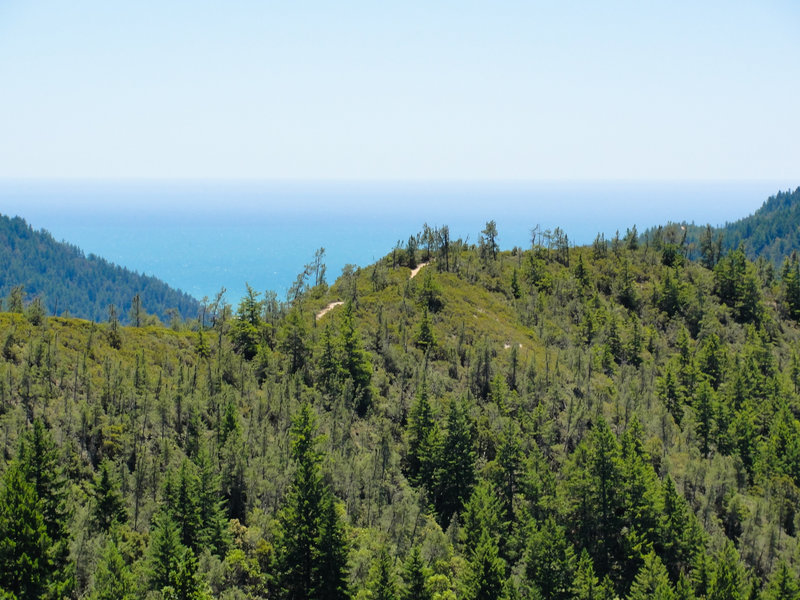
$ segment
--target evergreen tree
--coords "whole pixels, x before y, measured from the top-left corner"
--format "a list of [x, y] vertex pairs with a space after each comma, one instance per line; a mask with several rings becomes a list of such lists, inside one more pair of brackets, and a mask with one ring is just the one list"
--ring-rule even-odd
[[470, 421], [464, 403], [455, 401], [451, 403], [447, 424], [447, 431], [441, 447], [436, 471], [434, 501], [440, 524], [444, 527], [449, 523], [454, 514], [458, 513], [471, 493], [475, 479], [474, 465], [475, 461]]
[[148, 581], [149, 589], [159, 591], [172, 585], [182, 561], [185, 549], [180, 542], [180, 529], [167, 511], [163, 510], [156, 515], [150, 536], [148, 571]]
[[371, 580], [369, 586], [370, 600], [396, 600], [398, 597], [392, 560], [387, 551], [386, 548], [382, 548], [373, 566]]
[[191, 548], [185, 548], [179, 561], [177, 570], [172, 573], [172, 577], [169, 586], [162, 591], [164, 600], [211, 600], [211, 596], [207, 593], [205, 584], [201, 575], [198, 571], [198, 565], [197, 560]]
[[363, 348], [360, 335], [355, 326], [352, 302], [348, 302], [345, 306], [342, 316], [341, 334], [342, 344], [342, 367], [345, 375], [351, 379], [353, 386], [353, 402], [357, 413], [363, 417], [370, 405], [371, 399], [370, 383], [372, 372], [372, 366], [367, 354]]
[[305, 402], [294, 417], [291, 430], [292, 444], [292, 455], [296, 469], [288, 493], [278, 517], [278, 527], [276, 566], [278, 583], [278, 596], [287, 600], [342, 599], [350, 597], [347, 588], [347, 549], [343, 533], [331, 494], [323, 485], [320, 470], [321, 455], [317, 449], [318, 441], [315, 416], [309, 404]]
[[703, 379], [698, 386], [696, 391], [695, 398], [696, 430], [700, 440], [700, 449], [704, 457], [708, 457], [711, 446], [711, 439], [714, 426], [713, 418], [715, 402], [713, 389], [709, 384], [707, 380]]
[[496, 461], [499, 468], [496, 484], [501, 504], [502, 518], [505, 523], [505, 534], [506, 542], [511, 535], [516, 524], [515, 499], [519, 491], [522, 469], [522, 453], [517, 423], [509, 418], [501, 436]]
[[416, 344], [424, 353], [436, 346], [435, 336], [431, 324], [427, 308], [424, 308], [423, 314], [416, 337]]
[[797, 578], [793, 575], [785, 561], [781, 561], [778, 567], [773, 573], [766, 588], [760, 597], [764, 600], [800, 600], [800, 586], [798, 583]]
[[43, 510], [43, 503], [37, 496], [34, 485], [27, 480], [23, 471], [15, 460], [9, 466], [3, 476], [0, 492], [0, 590], [13, 594], [18, 598], [44, 599], [54, 570], [51, 553], [53, 542], [48, 535]]
[[94, 572], [91, 592], [89, 596], [90, 600], [133, 600], [135, 596], [135, 583], [133, 575], [130, 569], [126, 564], [112, 536], [108, 536], [98, 563], [95, 568]]
[[474, 552], [477, 548], [484, 531], [487, 531], [496, 536], [501, 533], [500, 512], [500, 505], [494, 488], [486, 481], [480, 481], [475, 487], [459, 518], [460, 524], [459, 536], [467, 554]]
[[575, 572], [575, 576], [571, 588], [572, 598], [575, 600], [613, 600], [614, 596], [613, 590], [606, 579], [602, 584], [595, 574], [592, 560], [587, 551], [583, 549]]
[[553, 519], [549, 518], [531, 533], [525, 555], [525, 574], [528, 581], [536, 587], [544, 600], [567, 600], [570, 596], [570, 592], [574, 579], [575, 559], [574, 550], [571, 543], [567, 540], [564, 529], [558, 525]]
[[198, 477], [197, 484], [197, 498], [196, 507], [200, 529], [197, 533], [197, 539], [200, 548], [210, 548], [215, 554], [223, 555], [228, 542], [225, 504], [222, 497], [220, 477], [216, 473], [205, 445], [200, 446], [197, 456]]
[[498, 555], [498, 548], [496, 540], [488, 531], [484, 530], [477, 547], [473, 553], [470, 563], [471, 569], [471, 578], [468, 593], [469, 600], [497, 600], [502, 597], [505, 577], [505, 563]]
[[747, 597], [745, 591], [746, 577], [733, 542], [727, 541], [723, 548], [716, 557], [711, 575], [707, 597], [708, 600], [743, 600]]
[[[433, 432], [436, 427], [430, 402], [427, 382], [423, 380], [418, 391], [415, 402], [412, 406], [407, 430], [408, 448], [405, 460], [405, 469], [409, 480], [430, 486], [432, 482], [432, 467], [435, 463], [436, 458], [435, 453], [437, 449], [435, 444], [432, 448], [431, 444], [438, 435], [434, 436]], [[420, 477], [427, 474], [429, 477]]]
[[112, 462], [103, 459], [99, 466], [98, 472], [94, 480], [94, 491], [93, 518], [100, 531], [107, 532], [116, 523], [123, 523], [128, 519], [123, 498], [119, 484], [112, 472]]
[[329, 402], [338, 391], [343, 374], [343, 369], [339, 355], [340, 351], [332, 334], [330, 322], [328, 322], [323, 330], [317, 363], [318, 374], [317, 378], [319, 387]]
[[304, 367], [307, 358], [310, 352], [307, 342], [308, 332], [303, 316], [298, 308], [294, 308], [287, 316], [284, 324], [279, 333], [279, 344], [280, 350], [288, 357], [288, 369], [289, 373], [294, 373]]
[[675, 600], [675, 592], [670, 582], [668, 574], [662, 562], [654, 552], [651, 552], [644, 557], [643, 564], [631, 586], [630, 592], [627, 597], [628, 600]]
[[403, 592], [400, 596], [400, 600], [432, 600], [432, 596], [427, 587], [424, 567], [419, 546], [414, 546], [410, 552], [405, 563], [403, 576], [404, 584]]
[[328, 492], [323, 495], [319, 520], [319, 533], [314, 554], [316, 558], [314, 566], [314, 575], [315, 587], [311, 597], [321, 600], [345, 600], [350, 598], [348, 560], [348, 546], [342, 521], [338, 513], [334, 495]]
[[49, 593], [54, 597], [64, 597], [70, 594], [74, 583], [73, 565], [69, 563], [69, 532], [67, 528], [69, 515], [67, 507], [67, 481], [63, 473], [61, 458], [50, 433], [45, 427], [43, 422], [37, 418], [22, 437], [19, 452], [19, 464], [27, 480], [32, 484], [37, 498], [41, 504], [42, 513], [48, 536], [52, 543], [49, 554], [53, 570], [49, 583]]

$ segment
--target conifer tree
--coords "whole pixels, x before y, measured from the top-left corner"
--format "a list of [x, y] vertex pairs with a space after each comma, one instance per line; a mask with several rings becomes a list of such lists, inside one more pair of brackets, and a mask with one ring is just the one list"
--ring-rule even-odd
[[12, 461], [3, 476], [0, 486], [0, 590], [13, 594], [17, 598], [28, 598], [37, 599], [44, 596], [55, 568], [51, 561], [52, 540], [48, 535], [43, 510], [43, 504], [36, 494], [34, 486], [26, 478], [24, 472], [16, 461]]
[[180, 542], [180, 530], [168, 511], [163, 510], [156, 514], [150, 536], [148, 571], [148, 581], [149, 589], [159, 591], [172, 585], [182, 561], [185, 549]]
[[91, 592], [89, 596], [90, 600], [133, 600], [135, 596], [135, 582], [130, 569], [126, 564], [112, 536], [108, 536], [98, 563], [95, 568], [94, 572]]
[[337, 511], [337, 506], [333, 495], [326, 490], [321, 501], [321, 509], [319, 517], [319, 533], [315, 551], [314, 577], [315, 587], [311, 597], [321, 600], [345, 600], [350, 598], [348, 560], [348, 546], [342, 521]]
[[207, 587], [201, 575], [198, 571], [198, 565], [197, 560], [191, 548], [185, 548], [178, 564], [177, 570], [173, 572], [170, 584], [167, 588], [162, 591], [164, 600], [211, 600], [211, 596], [207, 592]]
[[785, 561], [781, 561], [778, 567], [773, 573], [766, 588], [760, 597], [764, 600], [800, 600], [800, 587], [796, 578], [792, 573]]
[[410, 552], [405, 563], [403, 575], [404, 585], [403, 591], [400, 596], [400, 600], [431, 600], [432, 596], [426, 585], [425, 571], [419, 546], [414, 546]]
[[600, 582], [595, 573], [592, 561], [586, 549], [583, 549], [578, 562], [571, 588], [572, 595], [575, 600], [599, 600], [600, 596]]
[[370, 596], [370, 600], [395, 600], [398, 598], [396, 582], [392, 560], [387, 551], [386, 548], [382, 548], [373, 566], [371, 580], [369, 586]]
[[198, 541], [201, 548], [209, 548], [215, 553], [223, 555], [228, 542], [225, 503], [222, 497], [220, 477], [216, 473], [207, 449], [205, 445], [201, 445], [197, 454], [198, 480], [196, 505], [200, 529], [197, 536]]
[[367, 354], [363, 348], [360, 335], [355, 326], [353, 314], [353, 303], [348, 301], [342, 314], [341, 334], [342, 344], [342, 365], [344, 374], [352, 380], [354, 406], [358, 415], [363, 417], [369, 407], [371, 400], [370, 384], [372, 372], [372, 366]]
[[713, 570], [711, 574], [707, 598], [709, 600], [743, 600], [747, 597], [744, 590], [746, 581], [744, 571], [739, 560], [739, 555], [732, 541], [727, 541], [715, 558]]
[[631, 586], [629, 595], [627, 596], [628, 600], [675, 600], [675, 593], [666, 570], [662, 562], [654, 552], [651, 552], [644, 557], [644, 561]]
[[112, 462], [103, 459], [99, 466], [98, 472], [94, 480], [94, 493], [93, 518], [99, 530], [106, 532], [116, 523], [125, 523], [127, 516], [124, 502], [119, 484], [112, 471]]
[[567, 600], [570, 596], [570, 589], [574, 580], [575, 558], [574, 550], [571, 543], [567, 540], [564, 529], [557, 524], [553, 519], [549, 518], [531, 533], [525, 555], [525, 574], [528, 581], [536, 587], [544, 600]]
[[460, 526], [459, 534], [466, 553], [470, 554], [476, 550], [484, 531], [488, 531], [493, 535], [499, 535], [501, 531], [500, 523], [500, 506], [495, 489], [483, 479], [475, 487], [459, 518]]
[[449, 523], [454, 514], [458, 513], [471, 494], [475, 478], [474, 466], [475, 460], [470, 421], [464, 403], [455, 401], [451, 403], [447, 424], [447, 431], [440, 450], [435, 479], [434, 503], [439, 517], [439, 523], [444, 527]]
[[429, 486], [432, 482], [430, 477], [422, 478], [423, 474], [432, 475], [431, 465], [435, 462], [435, 447], [430, 447], [433, 437], [431, 433], [435, 427], [432, 408], [430, 403], [427, 382], [423, 379], [411, 410], [407, 432], [408, 440], [408, 449], [405, 460], [405, 468], [408, 478], [413, 482], [419, 482]]
[[276, 571], [278, 590], [277, 596], [289, 600], [343, 599], [349, 597], [346, 583], [347, 575], [346, 555], [347, 551], [343, 533], [330, 491], [323, 484], [320, 469], [321, 455], [317, 448], [318, 440], [315, 415], [310, 405], [305, 402], [294, 417], [291, 428], [292, 454], [295, 465], [295, 471], [288, 493], [278, 517], [278, 534], [276, 542]]
[[435, 347], [436, 342], [430, 319], [428, 313], [428, 308], [423, 308], [423, 314], [416, 337], [416, 344], [424, 353]]
[[505, 562], [498, 556], [499, 550], [496, 540], [488, 531], [484, 530], [477, 547], [473, 553], [470, 563], [471, 569], [471, 579], [468, 594], [469, 600], [496, 600], [502, 597], [505, 577]]
[[67, 527], [69, 515], [67, 507], [67, 485], [58, 451], [50, 433], [45, 427], [43, 422], [37, 418], [22, 437], [19, 452], [19, 464], [26, 479], [32, 484], [36, 496], [41, 505], [42, 514], [52, 546], [49, 550], [49, 554], [53, 570], [49, 581], [49, 593], [54, 597], [63, 597], [69, 595], [74, 583], [73, 565], [69, 564], [69, 533]]

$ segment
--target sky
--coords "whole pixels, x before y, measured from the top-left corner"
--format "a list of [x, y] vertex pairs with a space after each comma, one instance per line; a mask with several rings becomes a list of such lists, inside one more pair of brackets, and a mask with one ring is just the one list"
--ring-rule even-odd
[[723, 1], [476, 1], [330, 2], [216, 1], [0, 0], [0, 179], [166, 179], [413, 180], [768, 180], [800, 183], [800, 35], [800, 3], [793, 0]]

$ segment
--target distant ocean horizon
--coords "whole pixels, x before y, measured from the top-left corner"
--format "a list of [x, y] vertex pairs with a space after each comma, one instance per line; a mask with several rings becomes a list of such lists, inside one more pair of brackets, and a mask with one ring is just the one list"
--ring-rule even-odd
[[635, 181], [466, 182], [86, 181], [48, 181], [0, 180], [0, 214], [23, 217], [34, 229], [46, 229], [56, 238], [132, 270], [155, 276], [197, 298], [212, 297], [224, 286], [227, 300], [236, 306], [248, 284], [258, 291], [275, 290], [280, 299], [318, 248], [325, 247], [328, 283], [333, 283], [348, 262], [364, 268], [422, 229], [424, 222], [431, 226], [449, 225], [452, 237], [476, 242], [487, 221], [496, 220], [501, 248], [529, 247], [531, 228], [564, 229], [572, 244], [588, 244], [601, 232], [608, 238], [635, 225], [639, 231], [669, 222], [721, 225], [752, 214], [770, 196], [798, 185], [795, 181], [696, 181], [678, 182]]

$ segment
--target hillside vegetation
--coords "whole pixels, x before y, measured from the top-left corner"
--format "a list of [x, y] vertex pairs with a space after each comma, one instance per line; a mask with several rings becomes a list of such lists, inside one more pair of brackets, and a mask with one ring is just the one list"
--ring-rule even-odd
[[191, 319], [198, 315], [199, 303], [189, 295], [172, 288], [157, 278], [136, 273], [108, 262], [94, 255], [85, 256], [79, 248], [56, 240], [44, 230], [36, 231], [21, 218], [0, 215], [0, 264], [4, 265], [0, 273], [0, 297], [11, 296], [11, 289], [17, 288], [15, 303], [39, 298], [46, 312], [59, 315], [64, 313], [89, 320], [102, 321], [108, 318], [110, 304], [115, 306], [122, 322], [130, 322], [128, 311], [137, 295], [141, 314], [151, 313], [167, 324], [176, 318]]
[[[333, 285], [306, 286], [301, 276], [286, 305], [252, 290], [235, 308], [219, 297], [179, 330], [16, 314], [0, 314], [0, 589], [19, 598], [224, 598], [493, 599], [798, 598], [800, 514], [800, 356], [800, 272], [796, 258], [778, 270], [755, 265], [738, 249], [703, 263], [686, 259], [687, 248], [674, 228], [572, 249], [562, 231], [536, 233], [532, 248], [500, 252], [494, 223], [488, 223], [476, 247], [449, 238], [448, 228], [428, 229], [369, 268], [347, 269]], [[344, 302], [317, 320], [317, 314], [336, 301]], [[430, 260], [412, 280], [410, 269]]]

